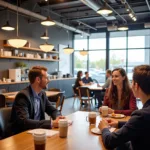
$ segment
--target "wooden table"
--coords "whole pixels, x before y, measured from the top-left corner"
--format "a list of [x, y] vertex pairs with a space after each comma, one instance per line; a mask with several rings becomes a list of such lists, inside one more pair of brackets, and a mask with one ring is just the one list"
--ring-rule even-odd
[[[78, 111], [66, 117], [73, 121], [73, 123], [70, 127], [69, 125], [68, 133], [68, 137], [66, 138], [59, 138], [59, 135], [56, 135], [50, 138], [47, 138], [46, 149], [47, 150], [106, 150], [102, 142], [102, 140], [101, 136], [93, 134], [90, 130], [96, 126], [92, 125], [94, 126], [89, 126], [89, 124], [86, 120], [86, 116], [88, 116], [88, 112], [86, 112]], [[19, 134], [5, 139], [0, 141], [0, 150], [34, 150], [34, 147], [33, 138], [31, 134], [27, 134], [27, 132], [24, 132]], [[100, 118], [101, 120], [100, 116], [97, 116], [97, 123], [96, 127], [98, 125]], [[123, 119], [120, 120], [128, 120], [129, 118], [127, 117]]]
[[93, 91], [100, 91], [104, 90], [101, 86], [97, 86], [97, 84], [94, 84], [90, 85], [85, 85], [81, 87], [86, 87]]
[[[18, 90], [17, 92], [13, 92], [3, 93], [4, 97], [5, 95], [6, 100], [14, 101], [16, 94], [17, 96]], [[61, 92], [51, 91], [45, 91], [47, 96], [47, 97], [54, 96], [60, 93]]]

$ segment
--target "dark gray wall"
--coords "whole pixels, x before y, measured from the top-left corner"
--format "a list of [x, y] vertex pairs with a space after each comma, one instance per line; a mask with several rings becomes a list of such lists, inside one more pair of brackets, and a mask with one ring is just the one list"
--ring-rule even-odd
[[[39, 45], [45, 42], [44, 40], [40, 39], [40, 37], [45, 31], [45, 26], [42, 26], [39, 21], [32, 23], [29, 24], [28, 21], [29, 17], [27, 17], [19, 15], [19, 36], [22, 38], [27, 39], [30, 43], [32, 48], [33, 47], [39, 48]], [[68, 42], [68, 35], [65, 29], [55, 26], [51, 26], [53, 27], [48, 27], [48, 31], [50, 38], [48, 41], [48, 43], [55, 45], [55, 49], [59, 50], [58, 49], [58, 44], [68, 45], [69, 44], [72, 46], [72, 35], [71, 31], [70, 34], [69, 43]], [[15, 68], [15, 62], [17, 62], [22, 61], [22, 60], [6, 59], [0, 59], [0, 79], [4, 77], [8, 78], [8, 69], [13, 68]], [[48, 72], [54, 72], [56, 68], [58, 71], [58, 62], [49, 62], [39, 61], [23, 60], [26, 64], [27, 64], [30, 69], [31, 66], [38, 65], [42, 65], [48, 68]], [[0, 29], [0, 38], [1, 44], [0, 48], [7, 49], [2, 47], [2, 41], [10, 38], [14, 38], [16, 35], [16, 30], [14, 31], [5, 31]], [[1, 11], [0, 14], [0, 27], [6, 23], [7, 18], [6, 11]], [[9, 13], [9, 17], [10, 23], [12, 26], [16, 27], [16, 13]], [[62, 59], [64, 58], [59, 58]]]

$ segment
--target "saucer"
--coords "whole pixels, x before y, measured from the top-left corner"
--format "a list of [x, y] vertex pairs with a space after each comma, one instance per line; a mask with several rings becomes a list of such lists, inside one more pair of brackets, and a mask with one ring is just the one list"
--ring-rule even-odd
[[122, 118], [126, 117], [125, 116], [124, 114], [115, 114], [114, 116], [111, 114], [110, 114], [107, 116], [114, 118], [119, 118], [117, 119]]
[[95, 134], [100, 134], [98, 135], [102, 134], [99, 128], [93, 128], [92, 127], [91, 132]]

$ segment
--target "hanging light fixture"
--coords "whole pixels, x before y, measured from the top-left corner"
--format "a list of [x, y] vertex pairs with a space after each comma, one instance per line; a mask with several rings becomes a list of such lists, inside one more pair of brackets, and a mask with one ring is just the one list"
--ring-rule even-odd
[[49, 39], [47, 32], [47, 28], [46, 30], [42, 36], [39, 38], [44, 39], [46, 39], [44, 40]]
[[63, 49], [65, 54], [72, 54], [74, 51], [74, 49], [70, 47], [69, 48], [69, 44], [68, 47], [67, 47]]
[[49, 15], [46, 19], [47, 20], [44, 20], [40, 23], [45, 26], [50, 26], [55, 25], [55, 23], [50, 17]]
[[10, 25], [8, 20], [6, 23], [6, 24], [1, 27], [2, 30], [11, 31], [15, 30], [15, 28]]
[[84, 50], [79, 51], [80, 55], [85, 56], [88, 54], [88, 51], [87, 51], [83, 49]]
[[45, 52], [48, 52], [53, 50], [54, 46], [55, 45], [49, 44], [46, 42], [47, 43], [43, 44], [40, 45], [40, 49]]
[[46, 43], [44, 44], [42, 44], [39, 46], [41, 50], [45, 52], [49, 52], [53, 50], [54, 46], [55, 45], [49, 44], [48, 45], [47, 39], [48, 38], [49, 39], [48, 35], [47, 37], [48, 33], [48, 30], [46, 30], [45, 34], [47, 38], [44, 39], [46, 40]]
[[13, 39], [9, 39], [8, 42], [12, 47], [17, 47], [15, 48], [23, 47], [27, 42], [28, 41], [20, 38], [19, 39], [18, 32], [18, 0], [17, 1], [17, 31], [16, 29], [17, 33], [17, 37]]
[[49, 38], [46, 34], [46, 32], [44, 32], [44, 34], [39, 38], [44, 39], [49, 39]]
[[127, 25], [121, 25], [119, 26], [118, 27], [119, 32], [120, 31], [124, 31], [129, 29]]
[[15, 30], [15, 28], [10, 25], [9, 22], [9, 14], [7, 9], [7, 19], [6, 24], [1, 27], [2, 30], [11, 31]]
[[[68, 47], [64, 48], [63, 50], [65, 54], [72, 54], [74, 51], [74, 49], [70, 47], [69, 47], [69, 43], [68, 45]], [[67, 29], [68, 37], [68, 42], [69, 42], [69, 31]]]
[[45, 21], [44, 19], [41, 23], [42, 25], [47, 26], [51, 26], [55, 25], [55, 22], [50, 18], [49, 11], [49, 0], [47, 4], [48, 4], [48, 16]]
[[97, 11], [98, 14], [105, 15], [111, 14], [113, 11], [109, 8], [108, 7], [106, 3], [106, 1], [103, 7], [102, 7], [98, 10]]

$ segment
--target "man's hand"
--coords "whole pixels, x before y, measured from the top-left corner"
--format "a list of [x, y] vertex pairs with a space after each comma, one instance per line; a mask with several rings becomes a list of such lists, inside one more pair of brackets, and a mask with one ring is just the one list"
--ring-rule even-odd
[[118, 121], [114, 119], [107, 118], [106, 121], [108, 122], [109, 126], [113, 127], [118, 128]]
[[54, 120], [52, 122], [52, 127], [57, 128], [58, 128], [58, 123], [60, 119], [65, 119], [65, 116], [59, 116]]
[[108, 120], [102, 119], [99, 124], [98, 128], [102, 131], [104, 128], [109, 128], [109, 125], [107, 121]]

